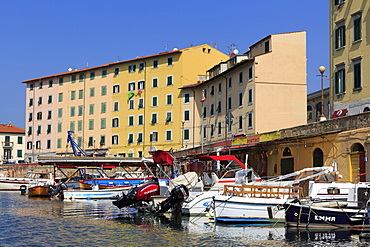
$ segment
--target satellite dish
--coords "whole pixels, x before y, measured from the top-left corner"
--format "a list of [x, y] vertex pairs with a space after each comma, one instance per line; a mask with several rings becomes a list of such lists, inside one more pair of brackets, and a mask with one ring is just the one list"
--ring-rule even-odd
[[68, 68], [68, 70], [70, 73], [73, 69], [72, 68]]
[[232, 52], [236, 55], [238, 54], [238, 50], [236, 49]]
[[174, 48], [173, 51], [177, 51], [178, 49], [179, 48]]

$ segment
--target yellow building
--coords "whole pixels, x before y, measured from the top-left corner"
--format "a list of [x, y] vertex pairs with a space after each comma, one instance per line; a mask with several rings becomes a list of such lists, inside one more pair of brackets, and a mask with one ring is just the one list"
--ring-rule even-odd
[[201, 45], [182, 49], [175, 49], [171, 51], [121, 62], [114, 65], [114, 70], [112, 102], [113, 106], [112, 113], [112, 140], [111, 155], [125, 157], [137, 157], [148, 156], [150, 150], [166, 150], [175, 151], [180, 149], [182, 145], [182, 118], [181, 109], [184, 99], [180, 92], [180, 87], [196, 80], [199, 75], [204, 75], [207, 69], [228, 58], [225, 54], [208, 45]]
[[[182, 104], [182, 118], [184, 122], [184, 148], [191, 148], [216, 142], [229, 141], [236, 137], [249, 136], [256, 134], [307, 124], [306, 65], [306, 31], [269, 35], [251, 46], [248, 51], [240, 55], [233, 54], [227, 61], [222, 62], [208, 70], [209, 79], [203, 82], [202, 81], [182, 87], [184, 98], [191, 98], [189, 105], [187, 101]], [[225, 143], [220, 146], [229, 144]]]
[[332, 0], [330, 3], [330, 36], [331, 54], [330, 58], [331, 70], [331, 100], [333, 107], [333, 117], [339, 110], [343, 114], [351, 115], [368, 111], [370, 110], [370, 83], [367, 79], [370, 75], [370, 71], [367, 69], [370, 65], [369, 52], [370, 54], [370, 47], [367, 38], [367, 24], [370, 20], [369, 14], [370, 2], [366, 0], [347, 1], [343, 0]]

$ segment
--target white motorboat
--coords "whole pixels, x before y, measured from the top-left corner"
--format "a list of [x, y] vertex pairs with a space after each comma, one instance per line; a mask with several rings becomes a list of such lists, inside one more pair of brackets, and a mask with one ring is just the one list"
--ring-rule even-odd
[[91, 190], [67, 190], [63, 191], [64, 200], [86, 200], [107, 199], [117, 199], [117, 198], [121, 193], [130, 189], [131, 187], [118, 188], [106, 189], [100, 189], [96, 187]]
[[42, 184], [53, 184], [54, 182], [54, 178], [52, 173], [44, 172], [36, 172], [31, 171], [27, 172], [26, 176], [22, 178], [4, 177], [0, 177], [0, 191], [17, 191], [21, 190], [21, 186], [24, 189], [29, 187], [29, 185]]

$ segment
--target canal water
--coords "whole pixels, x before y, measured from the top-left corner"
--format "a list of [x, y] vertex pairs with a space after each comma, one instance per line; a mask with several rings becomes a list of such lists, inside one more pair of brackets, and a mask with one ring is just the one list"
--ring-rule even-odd
[[348, 246], [369, 246], [370, 242], [359, 238], [359, 232], [353, 232], [345, 230], [308, 230], [287, 229], [282, 226], [269, 227], [216, 225], [208, 222], [208, 218], [186, 217], [176, 218], [147, 216], [135, 214], [129, 210], [119, 210], [109, 201], [104, 200], [98, 201], [59, 201], [21, 196], [19, 192], [0, 192], [0, 246], [224, 246]]

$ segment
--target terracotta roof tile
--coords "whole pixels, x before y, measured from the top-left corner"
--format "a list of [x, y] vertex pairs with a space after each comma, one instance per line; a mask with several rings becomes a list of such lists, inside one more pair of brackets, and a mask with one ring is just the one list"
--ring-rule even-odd
[[25, 132], [25, 130], [21, 128], [14, 126], [10, 124], [0, 124], [0, 133], [17, 133], [24, 134]]

